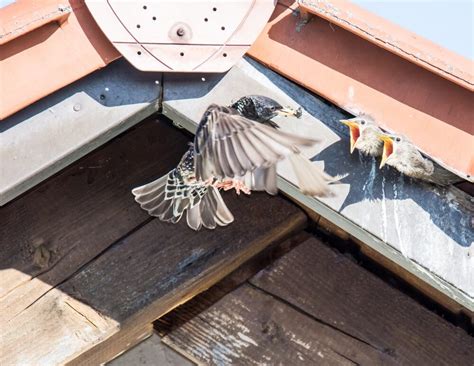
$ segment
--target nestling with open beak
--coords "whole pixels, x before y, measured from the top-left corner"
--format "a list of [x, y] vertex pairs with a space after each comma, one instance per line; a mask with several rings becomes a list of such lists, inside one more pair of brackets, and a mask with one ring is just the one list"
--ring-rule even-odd
[[339, 121], [349, 127], [350, 133], [350, 151], [352, 154], [355, 149], [357, 149], [365, 155], [377, 157], [382, 155], [383, 143], [379, 137], [384, 133], [369, 116], [361, 116], [350, 119]]
[[413, 143], [412, 144], [409, 140], [402, 136], [391, 134], [381, 134], [380, 139], [383, 143], [383, 148], [382, 159], [380, 165], [381, 169], [385, 164], [393, 167], [402, 173], [413, 178], [427, 180], [431, 181], [430, 177], [434, 174], [434, 167], [433, 162], [423, 156]]
[[[288, 156], [291, 165], [295, 173], [300, 191], [305, 195], [321, 197], [329, 196], [331, 193], [329, 184], [337, 183], [346, 176], [339, 176], [333, 177], [329, 175], [303, 155], [299, 150], [296, 150]], [[259, 95], [249, 95], [241, 98], [231, 105], [236, 110], [243, 116], [249, 119], [271, 126], [275, 128], [280, 128], [277, 124], [270, 120], [278, 115], [285, 116], [293, 116], [299, 118], [303, 115], [301, 107], [294, 109], [290, 107], [284, 107], [276, 101], [268, 97]], [[276, 170], [265, 171], [265, 174], [274, 174], [274, 179], [276, 182]], [[271, 180], [267, 178], [263, 180]], [[263, 174], [256, 174], [261, 176]]]
[[380, 168], [386, 165], [392, 166], [400, 172], [410, 177], [423, 180], [443, 186], [461, 182], [462, 178], [447, 170], [423, 156], [416, 146], [405, 137], [394, 134], [383, 134], [379, 137], [384, 143], [381, 163]]
[[[224, 202], [218, 190], [219, 188], [240, 190], [248, 193], [252, 190], [263, 190], [276, 193], [276, 164], [287, 156], [299, 151], [299, 148], [314, 145], [318, 140], [298, 136], [281, 131], [243, 117], [235, 109], [212, 104], [207, 108], [198, 126], [194, 140], [176, 168], [163, 177], [145, 185], [132, 190], [136, 200], [150, 215], [158, 217], [162, 221], [176, 223], [186, 214], [188, 226], [197, 231], [203, 226], [210, 229], [231, 223], [234, 219]], [[254, 179], [247, 179], [249, 175]], [[245, 184], [249, 180], [249, 187]]]

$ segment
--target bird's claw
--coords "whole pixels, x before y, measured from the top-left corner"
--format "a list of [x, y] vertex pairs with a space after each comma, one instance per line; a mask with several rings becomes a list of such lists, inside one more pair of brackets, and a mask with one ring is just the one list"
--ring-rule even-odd
[[236, 192], [239, 196], [241, 191], [242, 192], [248, 195], [252, 192], [251, 191], [250, 188], [245, 185], [242, 181], [234, 179], [231, 179], [222, 181], [215, 183], [215, 187], [219, 189], [221, 189], [221, 188], [225, 191], [232, 190], [230, 189], [235, 189]]

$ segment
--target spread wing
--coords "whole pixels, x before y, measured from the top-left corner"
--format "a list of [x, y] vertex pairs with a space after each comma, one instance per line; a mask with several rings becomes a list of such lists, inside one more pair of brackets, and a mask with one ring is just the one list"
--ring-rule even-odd
[[292, 153], [299, 151], [299, 147], [313, 145], [318, 142], [317, 140], [301, 137], [277, 130], [241, 116], [232, 109], [215, 105], [211, 105], [205, 113], [196, 133], [194, 145], [195, 149], [195, 167], [196, 179], [204, 181], [213, 178], [221, 179], [238, 177], [242, 177], [258, 168], [268, 168]]
[[143, 186], [135, 188], [132, 192], [135, 196], [135, 200], [140, 204], [141, 208], [145, 210], [152, 216], [158, 217], [161, 221], [176, 223], [180, 220], [185, 210], [193, 207], [199, 204], [204, 196], [207, 192], [207, 187], [203, 184], [196, 184], [190, 185], [186, 183], [178, 169], [174, 169], [166, 175], [155, 181]]

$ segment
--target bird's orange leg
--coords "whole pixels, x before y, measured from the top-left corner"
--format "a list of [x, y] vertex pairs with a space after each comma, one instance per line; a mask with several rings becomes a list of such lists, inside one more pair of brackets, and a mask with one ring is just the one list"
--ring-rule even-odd
[[232, 190], [230, 189], [235, 189], [236, 192], [239, 196], [241, 191], [242, 192], [248, 195], [252, 192], [251, 191], [250, 188], [245, 185], [245, 183], [240, 180], [234, 179], [227, 179], [229, 180], [219, 181], [215, 183], [215, 187], [220, 189], [221, 188], [225, 191]]

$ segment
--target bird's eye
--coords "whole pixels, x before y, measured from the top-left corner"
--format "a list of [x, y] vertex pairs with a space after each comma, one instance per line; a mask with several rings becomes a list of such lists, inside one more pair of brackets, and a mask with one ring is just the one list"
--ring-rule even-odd
[[361, 122], [362, 125], [365, 125], [366, 122], [363, 120]]
[[399, 138], [398, 136], [396, 139], [396, 142], [400, 142], [401, 140], [400, 136]]

